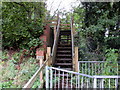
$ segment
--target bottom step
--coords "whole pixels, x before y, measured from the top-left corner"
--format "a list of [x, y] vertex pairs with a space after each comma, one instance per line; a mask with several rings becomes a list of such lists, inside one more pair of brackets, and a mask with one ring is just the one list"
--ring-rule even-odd
[[66, 65], [70, 66], [68, 65], [72, 65], [72, 63], [57, 63], [54, 65], [60, 65], [61, 66]]
[[60, 68], [63, 69], [67, 70], [72, 71], [72, 68]]
[[74, 70], [71, 68], [65, 68], [59, 67], [61, 68], [57, 67], [56, 68], [67, 70], [72, 71]]

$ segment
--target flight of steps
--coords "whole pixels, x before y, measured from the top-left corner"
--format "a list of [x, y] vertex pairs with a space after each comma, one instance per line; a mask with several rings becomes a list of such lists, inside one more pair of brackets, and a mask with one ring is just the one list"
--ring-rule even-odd
[[67, 70], [70, 70], [71, 72], [72, 68], [72, 50], [71, 35], [71, 30], [60, 30], [60, 34], [58, 44], [56, 56], [54, 67], [55, 65], [55, 67]]

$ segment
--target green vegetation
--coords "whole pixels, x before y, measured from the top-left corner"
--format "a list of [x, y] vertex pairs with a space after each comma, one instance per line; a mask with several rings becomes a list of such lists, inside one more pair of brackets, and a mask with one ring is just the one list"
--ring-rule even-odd
[[[2, 37], [3, 35], [2, 42], [2, 48], [3, 51], [2, 56], [0, 62], [0, 88], [19, 88], [23, 87], [39, 67], [38, 62], [40, 62], [32, 57], [35, 56], [35, 52], [37, 48], [41, 45], [42, 45], [42, 40], [39, 39], [40, 35], [44, 34], [43, 33], [44, 21], [47, 15], [46, 14], [46, 10], [45, 3], [41, 2], [3, 2], [2, 5]], [[118, 66], [117, 61], [120, 61], [120, 2], [82, 2], [82, 5], [78, 6], [77, 8], [73, 8], [74, 10], [73, 14], [64, 12], [63, 15], [66, 15], [66, 19], [62, 17], [61, 22], [64, 23], [69, 23], [71, 22], [69, 20], [72, 14], [74, 17], [74, 22], [76, 26], [77, 33], [75, 34], [76, 42], [75, 44], [79, 47], [79, 60], [84, 61], [82, 60], [91, 61], [106, 61], [106, 62], [103, 67], [107, 67], [102, 71], [102, 74], [107, 75], [116, 75], [118, 70], [117, 71]], [[39, 79], [38, 81], [37, 79], [33, 86], [33, 88], [37, 88], [40, 83]], [[49, 18], [52, 17], [49, 14]], [[57, 79], [53, 81], [53, 82], [57, 81]], [[113, 62], [111, 65], [111, 61]]]
[[[117, 69], [119, 69], [118, 65], [119, 65], [117, 61], [118, 59], [118, 53], [116, 53], [117, 49], [109, 49], [107, 50], [106, 51], [106, 56], [105, 54], [106, 60], [106, 64], [105, 62], [104, 67], [106, 67], [103, 71], [103, 75], [118, 75], [119, 73], [115, 71], [120, 71]], [[112, 61], [112, 62], [111, 63], [111, 61]]]
[[[77, 32], [76, 37], [77, 37], [77, 41], [79, 41], [77, 44], [79, 48], [79, 60], [98, 60], [102, 61], [110, 59], [111, 58], [107, 56], [109, 50], [110, 52], [113, 51], [115, 52], [108, 54], [112, 57], [111, 60], [117, 62], [115, 61], [120, 61], [120, 25], [119, 20], [120, 22], [120, 8], [119, 6], [120, 2], [86, 2], [82, 2], [82, 6], [80, 6], [74, 9], [74, 14], [73, 12], [75, 23], [77, 28]], [[105, 33], [108, 32], [108, 34]], [[117, 54], [119, 55], [114, 55]]]
[[41, 34], [42, 36], [43, 30], [43, 21], [45, 16], [45, 12], [46, 10], [43, 2], [3, 2], [2, 5], [2, 19], [3, 23], [2, 27], [3, 41], [3, 47], [4, 49], [12, 47], [16, 49], [20, 48], [21, 49], [30, 49], [32, 45], [34, 47], [41, 45], [39, 38]]
[[[35, 73], [39, 66], [39, 61], [34, 58], [35, 57], [35, 53], [37, 48], [42, 45], [42, 40], [39, 39], [39, 38], [43, 33], [44, 22], [46, 11], [45, 3], [43, 2], [2, 2], [2, 52], [2, 57], [0, 57], [0, 88], [22, 88], [26, 83], [32, 76]], [[37, 84], [33, 86], [36, 87]]]
[[[34, 73], [35, 73], [39, 66], [38, 60], [37, 60], [33, 58], [24, 58], [24, 62], [21, 64], [20, 65], [16, 64], [15, 63], [14, 59], [15, 59], [17, 55], [13, 56], [15, 55], [13, 55], [11, 60], [5, 61], [0, 61], [0, 86], [3, 88], [22, 88], [27, 81], [31, 78]], [[4, 55], [3, 53], [3, 57], [6, 58], [8, 58], [5, 53]]]

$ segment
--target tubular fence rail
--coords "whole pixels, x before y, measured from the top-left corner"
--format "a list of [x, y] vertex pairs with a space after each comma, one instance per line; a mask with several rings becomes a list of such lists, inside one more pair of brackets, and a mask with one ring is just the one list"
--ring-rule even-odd
[[[112, 60], [111, 62], [103, 61], [77, 61], [79, 62], [78, 65], [78, 69], [79, 73], [82, 73], [90, 75], [104, 75], [105, 71], [105, 69], [110, 66], [112, 68], [108, 68], [107, 71], [109, 73], [113, 73], [114, 75], [118, 75], [119, 71], [118, 68], [119, 70], [119, 66], [120, 62], [117, 62], [113, 64]], [[106, 63], [107, 63], [107, 67], [106, 68]]]
[[51, 67], [46, 66], [46, 88], [117, 88], [118, 86], [118, 80], [120, 77], [120, 76], [93, 76], [89, 75], [76, 72], [66, 70], [57, 68]]

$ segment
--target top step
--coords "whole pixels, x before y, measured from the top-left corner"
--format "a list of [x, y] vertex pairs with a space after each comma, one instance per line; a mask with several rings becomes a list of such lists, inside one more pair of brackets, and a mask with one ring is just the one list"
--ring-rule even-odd
[[71, 30], [61, 30], [60, 33], [60, 35], [71, 35]]

